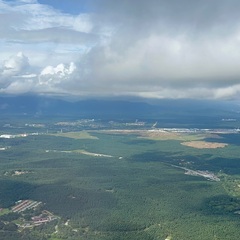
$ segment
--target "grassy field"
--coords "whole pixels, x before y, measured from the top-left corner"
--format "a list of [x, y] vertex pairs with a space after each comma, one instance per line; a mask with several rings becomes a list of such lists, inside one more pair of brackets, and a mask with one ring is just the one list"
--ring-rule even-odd
[[91, 135], [88, 132], [84, 131], [79, 131], [81, 132], [59, 132], [54, 134], [50, 134], [51, 136], [62, 137], [70, 138], [75, 139], [98, 139], [98, 138]]

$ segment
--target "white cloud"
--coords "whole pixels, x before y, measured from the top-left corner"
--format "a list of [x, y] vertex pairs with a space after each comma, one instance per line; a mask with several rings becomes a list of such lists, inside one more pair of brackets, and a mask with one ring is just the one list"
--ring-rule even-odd
[[[76, 73], [76, 65], [72, 62], [68, 64], [59, 63], [56, 67], [52, 66], [48, 66], [41, 70], [35, 69], [31, 66], [29, 64], [28, 58], [21, 51], [15, 55], [4, 61], [1, 69], [0, 80], [0, 92], [5, 93], [16, 94], [32, 92], [39, 93], [46, 93], [50, 92], [55, 93], [59, 93], [64, 92], [64, 89], [61, 89], [61, 84], [66, 84], [66, 81], [71, 81], [74, 77]], [[33, 72], [28, 72], [27, 70], [31, 70]]]
[[29, 66], [29, 62], [27, 57], [21, 52], [20, 52], [16, 54], [18, 55], [12, 56], [8, 59], [9, 60], [4, 61], [2, 68], [1, 77], [5, 78], [8, 77], [19, 75], [23, 73]]
[[[14, 4], [13, 6], [3, 1], [0, 2], [3, 8], [5, 18], [11, 18], [13, 21], [10, 22], [10, 24], [2, 19], [5, 23], [4, 27], [9, 30], [12, 28], [18, 31], [25, 30], [30, 31], [35, 30], [39, 30], [60, 27], [64, 33], [64, 30], [69, 29], [79, 32], [91, 33], [92, 28], [92, 24], [90, 15], [86, 13], [80, 14], [76, 16], [64, 13], [54, 9], [46, 5], [38, 4], [38, 1], [25, 0], [21, 2], [20, 0], [21, 4], [17, 4], [20, 2], [13, 2]], [[14, 21], [16, 17], [13, 15], [21, 15], [21, 19], [19, 18], [17, 22]]]
[[10, 94], [21, 94], [25, 93], [34, 92], [34, 87], [35, 85], [33, 80], [29, 79], [23, 79], [19, 80], [19, 79], [12, 82], [4, 88], [0, 88], [0, 92]]
[[30, 74], [29, 75], [28, 70], [30, 70], [29, 59], [21, 52], [19, 52], [3, 62], [0, 73], [0, 92], [9, 93], [24, 93], [29, 92], [32, 88], [33, 82], [32, 78], [36, 78], [36, 74]]
[[236, 85], [224, 87], [225, 88], [217, 88], [214, 92], [214, 97], [217, 99], [228, 99], [233, 97], [234, 96], [240, 96], [240, 84], [236, 84]]
[[45, 67], [41, 72], [39, 75], [39, 84], [42, 85], [47, 85], [54, 86], [58, 84], [62, 83], [67, 80], [71, 79], [74, 74], [76, 70], [76, 66], [75, 63], [71, 62], [68, 66], [62, 63], [57, 65], [56, 67], [50, 66]]

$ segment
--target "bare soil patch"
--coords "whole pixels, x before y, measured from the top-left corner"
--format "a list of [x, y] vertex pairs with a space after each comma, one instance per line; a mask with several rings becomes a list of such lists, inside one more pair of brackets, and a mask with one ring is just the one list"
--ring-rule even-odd
[[209, 149], [222, 148], [228, 145], [229, 144], [223, 143], [210, 142], [202, 141], [191, 141], [187, 142], [182, 142], [181, 144], [185, 146], [201, 149]]

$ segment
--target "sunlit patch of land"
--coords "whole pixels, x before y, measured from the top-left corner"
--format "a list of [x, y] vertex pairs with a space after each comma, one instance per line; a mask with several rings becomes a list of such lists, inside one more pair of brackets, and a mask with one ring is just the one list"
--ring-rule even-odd
[[73, 150], [75, 151], [71, 151], [73, 152], [87, 155], [97, 157], [113, 157], [113, 156], [105, 154], [97, 153], [90, 152], [83, 150]]
[[6, 208], [2, 209], [4, 208], [0, 208], [0, 216], [7, 214], [11, 212], [9, 209]]
[[185, 146], [201, 149], [208, 149], [223, 148], [227, 146], [229, 144], [223, 143], [210, 142], [202, 141], [191, 141], [187, 142], [182, 142], [181, 144]]
[[82, 131], [78, 132], [60, 132], [52, 134], [48, 134], [50, 135], [58, 137], [63, 137], [75, 139], [99, 139], [96, 137], [91, 135], [86, 131]]
[[106, 189], [105, 191], [107, 192], [114, 193], [114, 189]]
[[48, 150], [44, 151], [47, 153], [52, 152], [69, 153], [74, 153], [87, 155], [95, 157], [107, 157], [109, 158], [114, 156], [110, 155], [98, 153], [88, 152], [89, 151], [78, 149], [80, 150], [70, 150], [72, 151], [64, 150], [66, 151], [62, 150], [63, 151], [55, 150]]
[[13, 170], [11, 171], [7, 171], [3, 174], [6, 176], [18, 176], [27, 174], [32, 173], [30, 171], [18, 170]]
[[218, 134], [207, 131], [198, 130], [195, 132], [194, 130], [186, 129], [161, 129], [141, 130], [116, 129], [112, 130], [103, 130], [99, 131], [99, 132], [107, 134], [114, 134], [131, 135], [129, 134], [135, 135], [139, 138], [147, 139], [152, 140], [168, 140], [187, 141], [199, 141], [203, 140], [207, 138], [221, 138]]
[[212, 172], [199, 170], [194, 170], [184, 167], [177, 166], [175, 165], [171, 165], [174, 167], [179, 168], [185, 170], [185, 173], [186, 175], [197, 176], [203, 177], [209, 180], [216, 181], [220, 181], [220, 178]]
[[162, 131], [146, 131], [140, 134], [142, 135], [138, 137], [152, 140], [173, 140], [186, 141], [190, 141], [201, 140], [205, 138], [206, 136], [203, 134], [195, 134], [181, 133]]

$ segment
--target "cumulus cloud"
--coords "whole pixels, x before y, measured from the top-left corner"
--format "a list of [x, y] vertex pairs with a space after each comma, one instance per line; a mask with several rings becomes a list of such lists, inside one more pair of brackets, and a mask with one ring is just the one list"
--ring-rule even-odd
[[21, 52], [20, 52], [15, 55], [10, 57], [9, 59], [5, 60], [0, 68], [0, 88], [5, 88], [9, 86], [10, 84], [14, 83], [16, 77], [20, 76], [26, 72], [29, 67], [29, 61], [27, 57]]
[[35, 85], [33, 79], [37, 78], [37, 75], [33, 73], [29, 74], [29, 69], [31, 72], [31, 66], [30, 66], [28, 57], [23, 54], [25, 53], [19, 52], [3, 62], [2, 66], [0, 66], [0, 92], [5, 93], [16, 94], [30, 92], [34, 86]]
[[[50, 92], [55, 93], [61, 93], [65, 90], [58, 87], [65, 84], [69, 81], [73, 81], [76, 73], [76, 66], [74, 62], [67, 64], [62, 63], [55, 66], [47, 66], [41, 70], [40, 69], [33, 71], [33, 66], [30, 66], [28, 58], [21, 51], [15, 55], [4, 61], [1, 69], [0, 80], [0, 92], [5, 93], [19, 94], [32, 92], [39, 93], [46, 93]], [[33, 72], [28, 72], [28, 70], [32, 71]]]
[[8, 59], [9, 60], [4, 61], [3, 65], [2, 74], [3, 77], [13, 76], [21, 74], [24, 71], [29, 67], [29, 61], [27, 57], [21, 52], [20, 52], [16, 54], [18, 55], [12, 56]]
[[[91, 10], [76, 14], [59, 10], [34, 0], [25, 0], [8, 2], [0, 0], [1, 12], [0, 21], [5, 23], [0, 26], [0, 49], [2, 53], [1, 84], [2, 92], [29, 91], [40, 93], [52, 92], [56, 94], [72, 94], [82, 96], [124, 96], [129, 95], [147, 98], [197, 98], [230, 99], [239, 98], [240, 88], [240, 70], [239, 66], [240, 58], [240, 2], [236, 0], [205, 0], [201, 1], [183, 0], [180, 5], [179, 0], [148, 0], [131, 1], [93, 0], [83, 1]], [[23, 51], [22, 56], [8, 57], [19, 51]]]
[[66, 82], [68, 80], [72, 80], [76, 70], [76, 66], [75, 63], [72, 62], [68, 65], [66, 65], [62, 63], [57, 65], [56, 67], [50, 66], [45, 67], [41, 72], [39, 75], [39, 84], [42, 85], [47, 85], [50, 87], [57, 86], [58, 84], [62, 84]]

